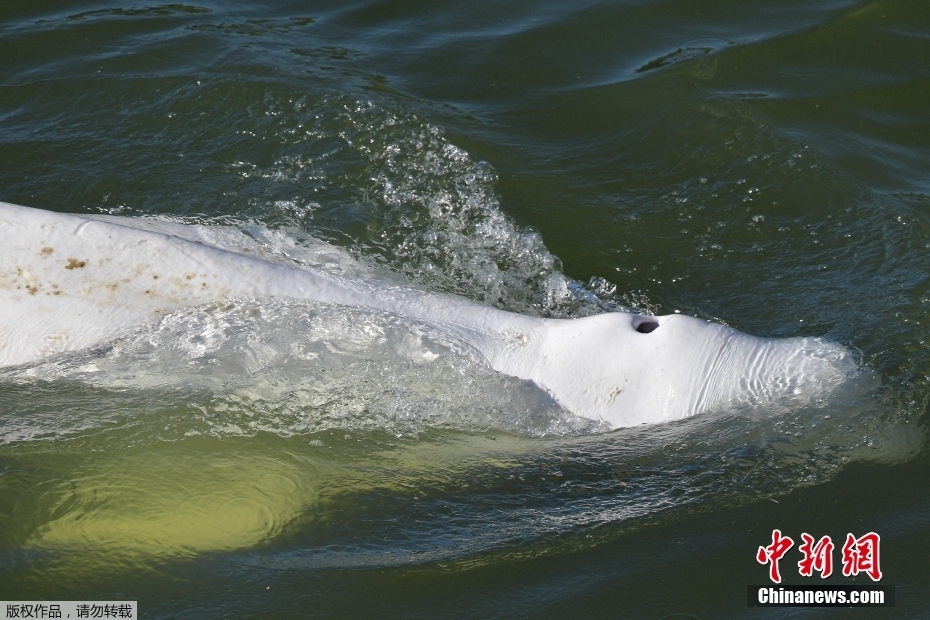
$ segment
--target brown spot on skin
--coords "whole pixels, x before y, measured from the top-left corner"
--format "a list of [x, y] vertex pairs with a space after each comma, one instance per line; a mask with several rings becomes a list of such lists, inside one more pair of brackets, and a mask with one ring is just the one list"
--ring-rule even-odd
[[206, 282], [202, 282], [201, 285], [201, 289], [205, 289], [208, 286]]
[[35, 295], [39, 289], [35, 286], [27, 285], [26, 288], [27, 290], [30, 295]]
[[40, 255], [44, 256], [48, 256], [49, 255], [53, 252], [53, 248], [49, 247], [43, 247], [40, 251]]
[[66, 269], [71, 270], [78, 268], [82, 268], [85, 267], [86, 263], [85, 261], [77, 260], [79, 259], [69, 258], [68, 263], [65, 267]]
[[151, 277], [154, 277], [152, 278], [157, 280], [160, 277], [156, 274]]
[[61, 292], [56, 290], [51, 293], [52, 295], [56, 295], [56, 296], [60, 294], [60, 293]]
[[193, 279], [194, 275], [195, 274], [186, 274], [185, 277], [186, 280], [190, 280]]

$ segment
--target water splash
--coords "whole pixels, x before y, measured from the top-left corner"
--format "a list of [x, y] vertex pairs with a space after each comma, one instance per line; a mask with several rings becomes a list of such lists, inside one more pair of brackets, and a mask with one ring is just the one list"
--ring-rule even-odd
[[[319, 100], [271, 101], [254, 115], [271, 115], [277, 122], [268, 124], [266, 137], [283, 143], [276, 160], [268, 166], [239, 162], [232, 167], [242, 178], [284, 186], [312, 186], [312, 192], [305, 191], [288, 200], [252, 200], [250, 214], [269, 226], [290, 225], [331, 240], [333, 223], [350, 234], [347, 245], [357, 258], [403, 275], [431, 289], [458, 294], [513, 311], [552, 317], [583, 316], [607, 310], [627, 310], [604, 279], [596, 278], [587, 286], [563, 275], [559, 259], [549, 252], [537, 230], [519, 226], [503, 212], [494, 190], [497, 176], [490, 164], [475, 159], [447, 139], [441, 129], [415, 116], [391, 111], [374, 104], [341, 97], [325, 97]], [[326, 203], [329, 197], [336, 198], [335, 205]]]

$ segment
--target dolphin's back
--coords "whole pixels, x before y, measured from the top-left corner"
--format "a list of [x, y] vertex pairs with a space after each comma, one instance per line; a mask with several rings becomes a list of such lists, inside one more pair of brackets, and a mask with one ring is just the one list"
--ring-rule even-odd
[[368, 306], [426, 321], [439, 321], [450, 326], [452, 333], [469, 339], [480, 355], [492, 354], [490, 333], [502, 322], [533, 321], [457, 297], [425, 293], [409, 287], [355, 280], [272, 262], [260, 257], [207, 244], [195, 227], [127, 218], [69, 215], [0, 203], [0, 366], [27, 363], [55, 353], [86, 347], [181, 307], [198, 305], [235, 297], [289, 297], [343, 305]]

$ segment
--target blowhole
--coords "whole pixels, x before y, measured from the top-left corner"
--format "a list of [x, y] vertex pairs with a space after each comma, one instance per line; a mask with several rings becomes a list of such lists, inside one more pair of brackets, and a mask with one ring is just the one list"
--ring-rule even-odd
[[650, 333], [659, 327], [659, 323], [655, 321], [642, 321], [636, 325], [635, 330], [640, 333]]

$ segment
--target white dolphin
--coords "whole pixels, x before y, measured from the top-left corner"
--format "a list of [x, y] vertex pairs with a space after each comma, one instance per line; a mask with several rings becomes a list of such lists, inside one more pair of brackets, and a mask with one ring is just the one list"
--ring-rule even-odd
[[766, 403], [783, 396], [826, 392], [841, 383], [857, 371], [851, 355], [844, 347], [815, 338], [767, 339], [750, 336], [723, 325], [683, 315], [651, 316], [611, 312], [573, 320], [542, 319], [503, 311], [461, 297], [425, 292], [411, 287], [321, 273], [214, 246], [192, 228], [121, 217], [71, 215], [0, 203], [0, 367], [23, 364], [60, 352], [84, 348], [175, 309], [233, 297], [284, 297], [379, 309], [431, 324], [464, 342], [475, 357], [500, 372], [536, 383], [573, 414], [606, 422], [614, 428], [678, 419], [733, 404]]

